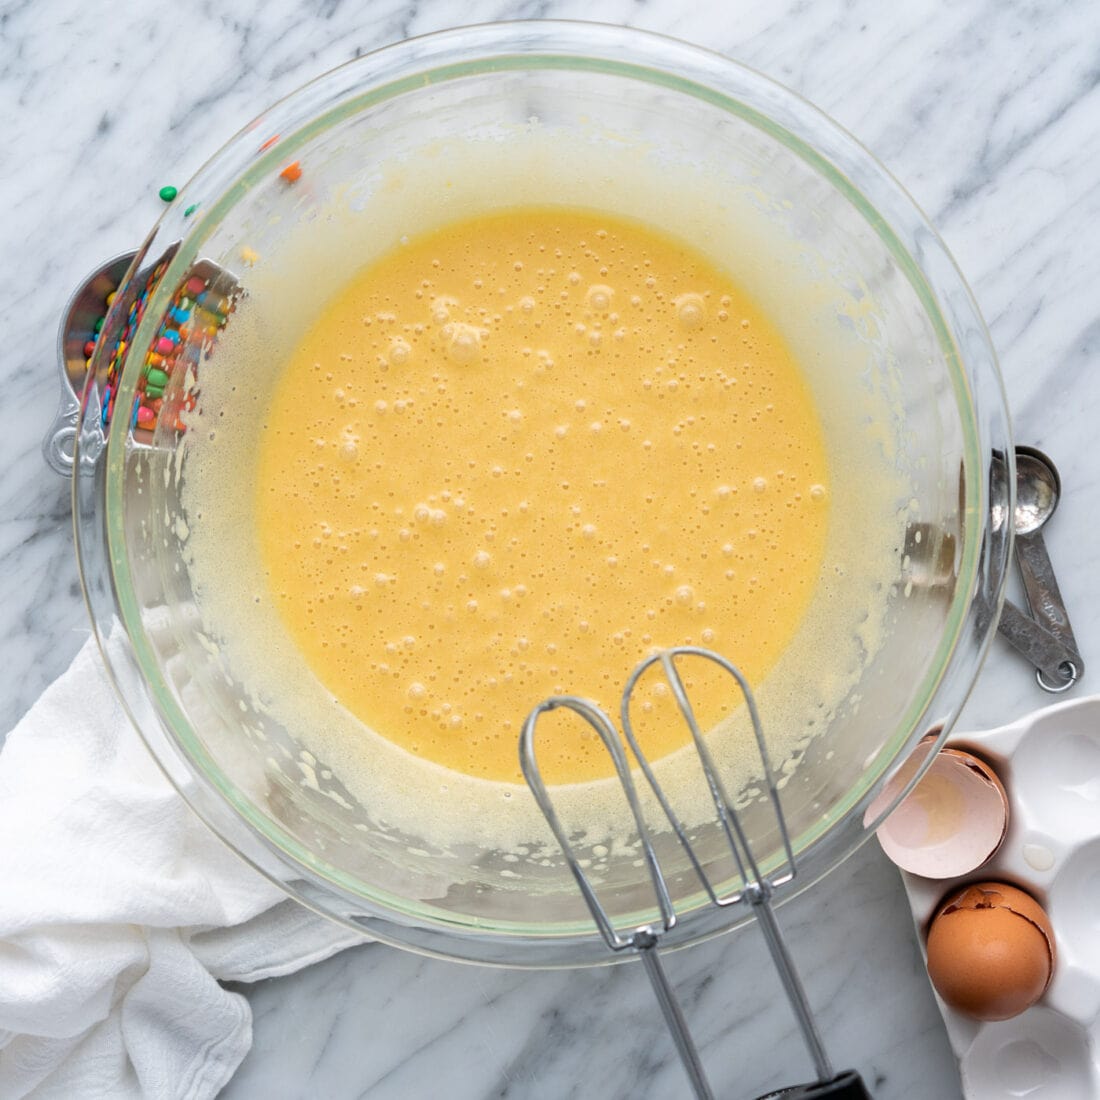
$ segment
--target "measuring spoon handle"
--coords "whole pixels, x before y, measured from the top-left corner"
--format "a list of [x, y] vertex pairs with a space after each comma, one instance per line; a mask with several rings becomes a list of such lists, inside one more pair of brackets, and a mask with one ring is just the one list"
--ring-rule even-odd
[[1026, 534], [1018, 534], [1016, 538], [1016, 549], [1026, 596], [1032, 615], [1075, 655], [1075, 663], [1080, 671], [1083, 667], [1073, 632], [1041, 531], [1037, 530]]
[[1005, 600], [998, 623], [998, 631], [1041, 673], [1048, 683], [1058, 685], [1066, 682], [1065, 666], [1072, 664], [1080, 675], [1080, 657], [1044, 626], [1030, 618], [1014, 604]]

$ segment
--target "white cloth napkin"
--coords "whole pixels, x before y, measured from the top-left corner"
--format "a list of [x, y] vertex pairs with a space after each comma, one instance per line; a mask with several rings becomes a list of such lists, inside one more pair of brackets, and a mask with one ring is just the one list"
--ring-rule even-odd
[[221, 988], [218, 981], [253, 981], [292, 972], [364, 939], [300, 907], [232, 853], [195, 817], [156, 766], [117, 702], [92, 640], [11, 733], [0, 755], [0, 1097], [201, 1099], [214, 1096], [232, 1075], [251, 1045], [251, 1011], [244, 997]]

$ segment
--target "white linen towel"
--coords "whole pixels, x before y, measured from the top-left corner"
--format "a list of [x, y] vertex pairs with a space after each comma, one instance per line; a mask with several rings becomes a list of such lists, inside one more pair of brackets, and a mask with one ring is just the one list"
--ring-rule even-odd
[[217, 1095], [251, 1046], [251, 1013], [246, 999], [219, 986], [218, 980], [249, 981], [285, 974], [364, 940], [362, 936], [308, 912], [233, 854], [195, 817], [153, 761], [115, 699], [94, 642], [90, 641], [11, 733], [0, 755], [0, 1097], [200, 1100]]

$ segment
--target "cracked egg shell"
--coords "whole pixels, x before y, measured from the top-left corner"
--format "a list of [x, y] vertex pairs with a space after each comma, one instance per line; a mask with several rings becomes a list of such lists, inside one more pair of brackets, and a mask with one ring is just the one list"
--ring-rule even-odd
[[1056, 955], [1053, 928], [1045, 911], [1030, 895], [1015, 887], [1003, 883], [985, 882], [962, 887], [942, 903], [929, 927], [927, 939], [927, 964], [931, 982], [944, 1002], [961, 1013], [982, 1021], [1006, 1020], [1020, 1014], [1042, 997], [1053, 975]]
[[[902, 869], [929, 879], [955, 878], [972, 872], [992, 858], [1008, 833], [1009, 801], [1005, 788], [992, 768], [979, 758], [961, 749], [947, 748], [939, 752], [915, 788], [876, 831], [885, 854]], [[911, 777], [922, 758], [919, 745], [912, 768], [904, 767], [871, 807], [870, 814], [880, 802], [884, 806]]]

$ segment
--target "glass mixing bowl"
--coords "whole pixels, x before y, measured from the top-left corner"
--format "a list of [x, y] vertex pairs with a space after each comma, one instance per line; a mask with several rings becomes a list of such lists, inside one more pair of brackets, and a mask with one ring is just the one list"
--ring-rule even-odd
[[[136, 256], [109, 313], [84, 390], [74, 465], [74, 515], [80, 568], [95, 631], [121, 698], [154, 755], [193, 809], [235, 850], [302, 903], [385, 942], [453, 958], [517, 965], [578, 965], [609, 960], [560, 856], [542, 833], [518, 854], [480, 843], [434, 843], [431, 791], [407, 791], [425, 828], [397, 826], [351, 791], [339, 769], [257, 699], [207, 626], [203, 595], [192, 583], [187, 537], [197, 520], [179, 501], [188, 476], [187, 445], [219, 415], [202, 393], [202, 377], [241, 367], [235, 325], [267, 337], [267, 353], [249, 364], [251, 386], [276, 374], [282, 356], [340, 281], [403, 238], [463, 215], [527, 202], [568, 204], [640, 218], [694, 244], [726, 266], [771, 315], [805, 367], [835, 462], [828, 570], [853, 574], [852, 613], [812, 641], [815, 665], [837, 660], [834, 697], [807, 711], [800, 748], [781, 763], [783, 803], [804, 886], [823, 875], [870, 835], [867, 807], [923, 735], [950, 728], [979, 670], [997, 618], [1010, 545], [1012, 462], [1008, 414], [989, 337], [968, 290], [943, 244], [907, 195], [858, 143], [799, 97], [723, 57], [652, 35], [599, 25], [535, 22], [468, 28], [400, 43], [330, 72], [270, 109], [223, 148], [181, 192]], [[679, 852], [669, 847], [666, 866], [681, 919], [668, 942], [687, 944], [729, 927], [748, 914], [710, 907]], [[643, 869], [628, 859], [599, 867], [608, 907], [636, 919], [655, 909]], [[886, 576], [862, 592], [852, 552], [881, 522], [895, 532]], [[774, 818], [750, 794], [743, 797], [745, 828], [764, 867], [776, 866], [780, 853]], [[803, 684], [806, 668], [782, 660], [761, 692], [767, 735], [768, 699]], [[868, 494], [859, 467], [877, 466], [891, 492]], [[708, 867], [721, 862], [706, 826], [695, 835]]]

